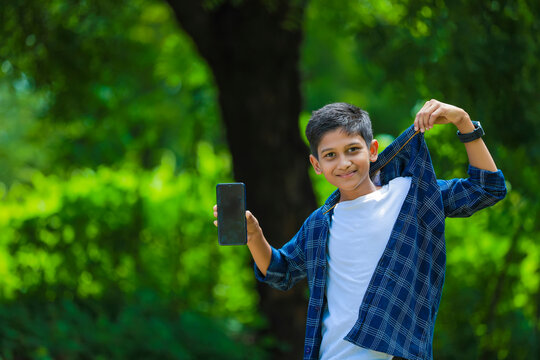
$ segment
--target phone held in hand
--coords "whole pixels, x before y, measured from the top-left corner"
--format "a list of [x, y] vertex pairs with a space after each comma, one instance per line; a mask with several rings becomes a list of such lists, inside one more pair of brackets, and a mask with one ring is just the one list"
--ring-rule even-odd
[[216, 186], [217, 207], [218, 215], [217, 219], [218, 223], [218, 241], [220, 245], [243, 245], [247, 244], [247, 227], [245, 214], [246, 210], [246, 202], [245, 185], [242, 183], [221, 183]]

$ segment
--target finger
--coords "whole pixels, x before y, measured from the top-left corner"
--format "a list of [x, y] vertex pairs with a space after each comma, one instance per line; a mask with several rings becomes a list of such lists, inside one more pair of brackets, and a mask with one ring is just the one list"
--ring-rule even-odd
[[423, 111], [425, 110], [427, 103], [427, 101], [417, 113], [415, 117], [414, 124], [415, 131], [421, 130]]
[[436, 110], [431, 113], [429, 120], [429, 128], [431, 129], [437, 121], [443, 112], [443, 111], [442, 107], [438, 107]]
[[252, 213], [248, 210], [246, 212], [246, 219], [249, 224], [253, 224], [258, 225], [258, 221]]
[[423, 133], [425, 130], [425, 114], [429, 105], [426, 103], [419, 113], [419, 130]]
[[421, 130], [422, 120], [423, 112], [425, 108], [426, 104], [424, 104], [424, 105], [417, 113], [415, 117], [414, 123], [414, 127], [415, 131]]
[[216, 219], [214, 222], [213, 222], [216, 227], [218, 227], [218, 223]]
[[437, 118], [432, 118], [432, 114], [440, 108], [440, 103], [433, 99], [428, 102], [429, 104], [426, 108], [424, 113], [423, 116], [423, 126], [424, 132], [429, 130], [433, 128], [434, 120]]
[[437, 103], [433, 103], [431, 107], [428, 110], [426, 114], [424, 125], [426, 131], [432, 129], [435, 120], [438, 115], [433, 116], [433, 114], [439, 110], [441, 106]]
[[426, 131], [425, 130], [425, 121], [426, 115], [429, 110], [431, 104], [428, 100], [424, 105], [417, 114], [415, 121], [416, 123], [416, 130], [420, 130], [422, 132]]
[[217, 205], [216, 203], [213, 207], [213, 210], [216, 211], [217, 211]]

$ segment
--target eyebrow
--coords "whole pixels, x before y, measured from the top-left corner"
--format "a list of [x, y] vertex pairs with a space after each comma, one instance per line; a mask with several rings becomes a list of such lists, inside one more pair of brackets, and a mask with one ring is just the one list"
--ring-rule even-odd
[[[359, 145], [362, 146], [361, 142], [353, 142], [348, 144], [344, 147], [357, 146]], [[334, 150], [333, 148], [326, 148], [321, 150], [321, 153], [325, 153], [323, 152]]]

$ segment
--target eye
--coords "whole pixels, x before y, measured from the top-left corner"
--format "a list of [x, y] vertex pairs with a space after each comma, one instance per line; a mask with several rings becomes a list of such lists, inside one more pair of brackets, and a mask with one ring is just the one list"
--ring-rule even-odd
[[355, 152], [360, 150], [360, 148], [358, 147], [352, 147], [347, 150], [350, 152]]
[[333, 152], [329, 152], [325, 154], [324, 157], [328, 159], [330, 159], [334, 157], [335, 157], [335, 153]]

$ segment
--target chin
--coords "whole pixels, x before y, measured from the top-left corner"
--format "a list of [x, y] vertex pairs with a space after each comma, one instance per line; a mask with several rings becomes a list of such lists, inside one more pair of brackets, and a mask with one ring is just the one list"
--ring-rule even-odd
[[336, 186], [341, 190], [346, 191], [353, 191], [358, 188], [358, 184], [355, 184], [353, 185]]

